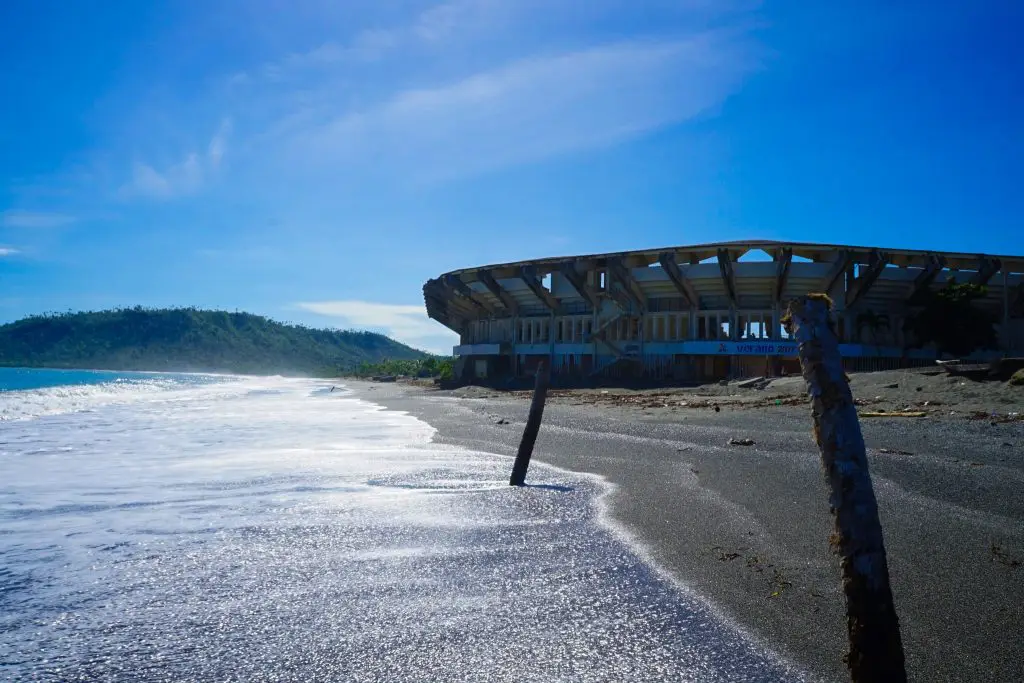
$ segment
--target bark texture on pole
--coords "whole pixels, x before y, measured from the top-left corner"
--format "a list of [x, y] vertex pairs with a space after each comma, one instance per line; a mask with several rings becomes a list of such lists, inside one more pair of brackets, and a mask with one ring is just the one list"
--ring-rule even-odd
[[894, 607], [878, 510], [868, 468], [865, 448], [851, 391], [842, 365], [837, 338], [831, 316], [831, 301], [827, 296], [811, 294], [791, 301], [783, 322], [799, 344], [799, 358], [811, 401], [815, 435], [830, 491], [830, 505], [835, 527], [832, 543], [840, 557], [844, 592], [847, 604], [849, 647], [847, 664], [853, 683], [902, 683], [906, 681], [904, 657], [897, 615]]
[[543, 413], [549, 379], [548, 370], [542, 360], [538, 366], [536, 377], [536, 383], [527, 421], [514, 464], [509, 483], [513, 486], [520, 486], [524, 484], [532, 453], [542, 420]]

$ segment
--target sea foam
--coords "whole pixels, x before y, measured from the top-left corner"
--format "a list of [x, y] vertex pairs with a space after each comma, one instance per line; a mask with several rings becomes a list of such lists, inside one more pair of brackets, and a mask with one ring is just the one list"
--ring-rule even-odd
[[88, 412], [67, 411], [6, 423], [0, 463], [0, 548], [7, 564], [0, 574], [0, 678], [18, 680], [198, 680], [607, 681], [611, 680], [800, 681], [801, 676], [719, 617], [700, 600], [666, 580], [600, 519], [605, 482], [534, 463], [528, 488], [507, 487], [509, 458], [434, 444], [432, 427], [404, 413], [386, 411], [312, 380], [234, 379], [192, 388], [146, 388], [148, 397], [97, 405]]

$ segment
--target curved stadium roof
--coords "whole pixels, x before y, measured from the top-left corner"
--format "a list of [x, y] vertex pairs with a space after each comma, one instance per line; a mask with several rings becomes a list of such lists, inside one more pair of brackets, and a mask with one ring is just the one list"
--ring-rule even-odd
[[[462, 321], [486, 317], [578, 312], [600, 305], [600, 298], [613, 295], [612, 289], [631, 300], [641, 310], [657, 300], [682, 299], [686, 306], [704, 309], [767, 309], [790, 297], [813, 291], [835, 292], [845, 273], [853, 269], [857, 276], [841, 289], [838, 306], [889, 310], [906, 306], [906, 301], [918, 288], [939, 287], [952, 278], [988, 284], [987, 306], [1021, 306], [1024, 256], [797, 242], [754, 240], [710, 243], [608, 253], [543, 258], [458, 269], [427, 282], [423, 288], [429, 316], [457, 330]], [[604, 290], [603, 277], [613, 278], [622, 285]], [[739, 260], [753, 251], [764, 251], [761, 260]]]

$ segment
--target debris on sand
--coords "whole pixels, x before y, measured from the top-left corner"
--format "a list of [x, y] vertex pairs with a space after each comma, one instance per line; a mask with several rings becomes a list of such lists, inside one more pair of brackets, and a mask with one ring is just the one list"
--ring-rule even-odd
[[[956, 410], [956, 417], [980, 413], [975, 419], [1003, 421], [1007, 411], [1019, 411], [1021, 388], [1007, 385], [1006, 381], [970, 382], [962, 386], [963, 378], [947, 376], [944, 371], [930, 374], [907, 370], [856, 373], [850, 376], [854, 402], [859, 409], [876, 411], [879, 415], [861, 414], [862, 417], [917, 417], [912, 412], [926, 412], [930, 416], [948, 419], [950, 410]], [[729, 381], [724, 386], [716, 382], [697, 386], [654, 386], [640, 388], [596, 386], [592, 387], [560, 387], [549, 390], [548, 400], [578, 405], [606, 406], [634, 410], [648, 409], [664, 417], [688, 411], [715, 411], [728, 414], [736, 410], [752, 409], [759, 410], [807, 406], [809, 399], [801, 376], [757, 377]], [[453, 389], [454, 395], [460, 398], [511, 398], [530, 401], [531, 392], [527, 390], [503, 390], [474, 386]], [[1019, 416], [1009, 421], [1024, 421], [1024, 417]]]
[[713, 552], [717, 551], [718, 555], [717, 559], [722, 562], [728, 562], [741, 557], [741, 554], [737, 552], [727, 552], [720, 546], [715, 546], [710, 549]]
[[989, 420], [991, 425], [994, 426], [998, 424], [1024, 421], [1024, 415], [1015, 412], [1008, 413], [1004, 415], [1000, 415], [997, 413], [989, 413], [985, 411], [975, 411], [968, 416], [968, 420]]
[[732, 445], [751, 446], [755, 444], [755, 440], [748, 438], [743, 438], [733, 437], [729, 439], [728, 444]]
[[886, 448], [878, 448], [878, 453], [901, 455], [913, 455], [913, 453], [911, 452], [898, 449]]
[[927, 416], [927, 412], [921, 411], [895, 411], [891, 412], [879, 411], [868, 411], [859, 413], [859, 417], [869, 418], [876, 417], [893, 417], [916, 418]]
[[993, 543], [991, 546], [991, 561], [1000, 563], [1012, 568], [1017, 568], [1022, 566], [1022, 561], [1007, 554], [1000, 546]]

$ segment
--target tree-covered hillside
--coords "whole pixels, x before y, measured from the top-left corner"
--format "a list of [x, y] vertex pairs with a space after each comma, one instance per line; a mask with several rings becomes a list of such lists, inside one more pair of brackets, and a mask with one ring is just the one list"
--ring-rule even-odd
[[323, 330], [284, 324], [254, 314], [190, 309], [145, 309], [138, 307], [131, 309], [35, 316], [0, 326], [0, 366], [88, 368], [92, 369], [221, 372], [251, 374], [333, 375], [364, 363], [392, 359], [419, 359], [427, 355], [379, 334], [367, 332]]

